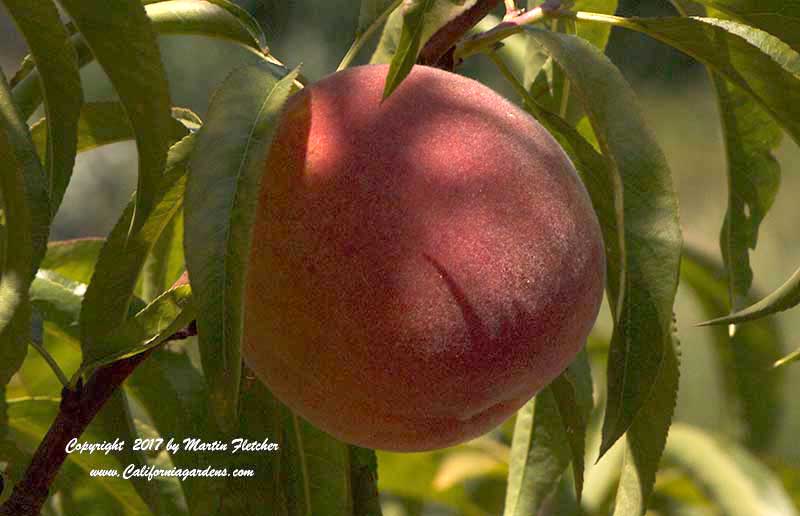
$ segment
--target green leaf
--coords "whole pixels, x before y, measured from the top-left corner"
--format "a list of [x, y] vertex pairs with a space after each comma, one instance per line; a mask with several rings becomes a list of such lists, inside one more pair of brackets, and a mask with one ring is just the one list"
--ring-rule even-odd
[[145, 263], [141, 280], [142, 298], [148, 301], [152, 300], [162, 293], [168, 290], [178, 279], [185, 270], [185, 263], [183, 245], [183, 211], [179, 209], [164, 229], [161, 235], [155, 244]]
[[[96, 59], [110, 79], [125, 109], [136, 137], [139, 168], [135, 207], [130, 226], [130, 233], [133, 237], [141, 228], [155, 206], [159, 195], [158, 190], [166, 163], [171, 134], [170, 100], [168, 86], [155, 34], [140, 0], [64, 0], [60, 2], [81, 32]], [[110, 310], [108, 314], [108, 326], [117, 326], [127, 310]]]
[[[4, 237], [5, 261], [0, 266], [0, 386], [5, 387], [12, 376], [21, 366], [26, 354], [30, 332], [30, 307], [28, 299], [28, 289], [44, 253], [49, 231], [50, 212], [44, 174], [30, 137], [27, 126], [21, 118], [12, 101], [4, 75], [0, 71], [0, 188], [5, 226]], [[2, 418], [2, 400], [0, 400], [0, 421]]]
[[[783, 410], [782, 388], [784, 384], [782, 376], [770, 368], [782, 356], [782, 341], [778, 327], [774, 321], [765, 319], [736, 327], [731, 335], [727, 326], [713, 327], [713, 333], [716, 355], [723, 377], [725, 393], [739, 420], [738, 428], [733, 428], [727, 433], [736, 437], [741, 437], [749, 448], [765, 452], [776, 439]], [[681, 271], [682, 280], [695, 292], [706, 316], [726, 311], [728, 307], [725, 271], [721, 265], [703, 256], [689, 247], [685, 247]], [[744, 300], [753, 300], [752, 296]]]
[[626, 433], [625, 448], [621, 474], [615, 501], [614, 516], [644, 515], [648, 506], [648, 500], [653, 489], [661, 457], [664, 450], [676, 403], [679, 380], [679, 340], [673, 337], [667, 348], [662, 366], [657, 375], [654, 387], [649, 398], [644, 404]]
[[255, 216], [264, 164], [281, 110], [291, 91], [297, 73], [293, 72], [278, 82], [267, 66], [252, 66], [234, 71], [216, 93], [208, 113], [206, 122], [197, 134], [198, 142], [191, 159], [186, 195], [184, 245], [188, 271], [195, 287], [194, 295], [198, 316], [199, 339], [204, 369], [209, 387], [209, 404], [220, 428], [230, 430], [236, 416], [241, 369], [241, 342], [242, 336], [244, 287], [253, 221]]
[[401, 0], [362, 0], [361, 5], [359, 19], [354, 41], [338, 67], [337, 72], [347, 67], [356, 56], [364, 44], [378, 28], [386, 22], [392, 12], [394, 12], [401, 3]]
[[76, 133], [82, 100], [82, 96], [77, 57], [66, 29], [62, 24], [56, 7], [51, 0], [4, 0], [5, 5], [25, 38], [39, 72], [41, 87], [44, 92], [45, 110], [47, 118], [53, 122], [48, 127], [46, 151], [39, 153], [44, 159], [46, 173], [49, 180], [48, 189], [50, 196], [51, 218], [58, 209], [70, 179], [76, 156]]
[[738, 88], [726, 82], [717, 75], [712, 75], [719, 102], [728, 160], [728, 182], [729, 186], [728, 207], [720, 238], [722, 254], [728, 273], [728, 284], [731, 310], [736, 310], [745, 306], [753, 275], [750, 265], [749, 250], [756, 247], [759, 227], [764, 217], [772, 205], [780, 184], [780, 165], [771, 152], [778, 147], [782, 138], [782, 130], [752, 99]]
[[796, 142], [800, 143], [800, 77], [800, 55], [778, 39], [760, 30], [730, 21], [711, 18], [623, 18], [585, 13], [577, 13], [577, 21], [592, 23], [606, 23], [644, 33], [677, 49], [696, 59], [756, 99], [774, 119], [778, 121]]
[[96, 341], [91, 348], [85, 349], [82, 369], [86, 371], [93, 370], [103, 365], [143, 352], [160, 344], [177, 332], [190, 324], [195, 319], [196, 314], [191, 302], [191, 288], [186, 284], [165, 292], [151, 303], [105, 338]]
[[[218, 5], [208, 2], [182, 0], [178, 2], [169, 1], [159, 2], [164, 6], [148, 5], [146, 11], [154, 32], [159, 35], [182, 34], [203, 35], [241, 44], [258, 51], [251, 58], [260, 61], [268, 58], [261, 53], [261, 36], [254, 33], [253, 21], [241, 18], [241, 8], [237, 11], [238, 15], [227, 9], [232, 5], [224, 0], [220, 0]], [[14, 97], [25, 119], [31, 116], [42, 101], [41, 91], [37, 71], [33, 66], [21, 70], [15, 78]], [[94, 56], [86, 41], [81, 34], [76, 34], [71, 39], [77, 53], [79, 65], [82, 67], [94, 60]], [[164, 59], [164, 66], [175, 69], [177, 73], [186, 73], [178, 69], [183, 63], [175, 59]], [[170, 84], [172, 92], [180, 91], [181, 84]]]
[[701, 325], [739, 324], [744, 322], [759, 319], [792, 308], [800, 303], [800, 268], [783, 285], [760, 301], [744, 309], [727, 316], [721, 317], [702, 323]]
[[[80, 117], [77, 128], [77, 152], [83, 152], [114, 143], [133, 139], [134, 135], [124, 108], [119, 102], [93, 102], [83, 105], [80, 112]], [[31, 131], [33, 141], [40, 153], [45, 149], [49, 125], [46, 117], [32, 126]], [[186, 134], [186, 130], [180, 122], [173, 119], [171, 123], [171, 139], [178, 140]]]
[[[420, 30], [419, 37], [419, 42], [413, 53], [413, 58], [409, 57], [409, 68], [416, 61], [418, 52], [423, 44], [437, 31], [449, 21], [474, 5], [476, 0], [433, 0], [424, 15], [419, 26], [415, 24], [415, 28]], [[370, 62], [384, 64], [393, 62], [403, 41], [403, 36], [411, 27], [406, 25], [405, 15], [408, 12], [404, 4], [403, 8], [395, 9], [388, 19], [379, 42]], [[417, 0], [413, 2], [405, 2], [415, 9], [419, 9], [421, 0]], [[407, 41], [408, 44], [414, 41]]]
[[359, 447], [350, 444], [349, 449], [351, 488], [353, 503], [353, 516], [382, 516], [382, 512], [377, 484], [378, 480], [378, 470], [377, 457], [374, 450]]
[[779, 360], [775, 362], [774, 367], [781, 367], [789, 364], [795, 362], [800, 361], [800, 350], [798, 350], [793, 352]]
[[793, 0], [694, 0], [718, 10], [747, 24], [770, 33], [791, 46], [800, 53], [800, 4]]
[[570, 367], [517, 413], [509, 464], [508, 488], [506, 492], [505, 516], [538, 514], [546, 498], [554, 492], [563, 473], [572, 461], [578, 500], [582, 491], [584, 464], [586, 428], [592, 407], [592, 382], [587, 353], [583, 350]]
[[289, 515], [314, 515], [318, 514], [345, 515], [353, 514], [350, 487], [350, 468], [349, 447], [314, 427], [285, 407], [283, 420], [285, 444], [282, 454], [282, 475]]
[[105, 240], [100, 238], [81, 238], [70, 240], [52, 242], [48, 244], [46, 254], [39, 267], [53, 272], [73, 281], [88, 284], [91, 280], [95, 265]]
[[[638, 109], [635, 95], [616, 67], [592, 46], [576, 37], [530, 28], [531, 33], [562, 67], [591, 122], [603, 154], [614, 172], [603, 189], [614, 191], [616, 220], [608, 227], [611, 217], [601, 213], [608, 262], [607, 291], [615, 323], [608, 363], [608, 397], [601, 450], [605, 452], [631, 425], [637, 413], [651, 395], [667, 349], [671, 343], [672, 307], [677, 287], [681, 242], [676, 199], [667, 162]], [[620, 254], [618, 245], [625, 246]]]
[[410, 72], [416, 61], [422, 42], [422, 36], [426, 15], [434, 6], [436, 0], [414, 0], [405, 2], [402, 9], [403, 15], [403, 22], [399, 40], [387, 75], [382, 99], [388, 98]]
[[[611, 27], [604, 27], [597, 25], [580, 25], [576, 27], [576, 35], [588, 41], [597, 47], [601, 51], [605, 50], [611, 31]], [[615, 14], [618, 4], [618, 0], [575, 0], [572, 9], [576, 11], [587, 11], [591, 12], [611, 15]]]
[[30, 291], [30, 300], [33, 306], [51, 326], [51, 331], [56, 331], [61, 339], [67, 339], [77, 350], [80, 341], [79, 320], [82, 298], [86, 285], [63, 277], [52, 271], [40, 270], [32, 283]]
[[146, 11], [148, 16], [154, 23], [159, 25], [157, 32], [161, 34], [190, 34], [205, 33], [219, 38], [228, 39], [239, 42], [259, 50], [266, 48], [266, 38], [258, 23], [248, 12], [232, 2], [224, 0], [207, 0], [200, 2], [189, 0], [169, 0], [147, 6]]
[[[125, 515], [139, 515], [148, 513], [148, 509], [128, 479], [100, 476], [90, 478], [89, 474], [92, 469], [116, 469], [121, 471], [126, 465], [119, 462], [114, 454], [94, 453], [75, 453], [68, 454], [65, 465], [74, 465], [83, 471], [83, 484], [102, 491], [121, 504]], [[8, 402], [9, 418], [9, 426], [13, 434], [12, 440], [25, 449], [32, 450], [36, 448], [49, 428], [58, 411], [59, 400], [54, 398], [23, 398], [14, 400]], [[81, 436], [81, 442], [100, 443], [106, 439], [93, 423]]]
[[683, 471], [701, 485], [724, 514], [731, 516], [748, 516], [756, 514], [769, 514], [793, 516], [798, 514], [782, 486], [780, 480], [759, 460], [733, 442], [716, 437], [697, 428], [682, 424], [674, 424], [665, 451], [665, 462]]
[[85, 295], [81, 315], [81, 330], [84, 358], [97, 356], [103, 352], [105, 346], [104, 342], [126, 319], [136, 283], [147, 257], [166, 226], [182, 206], [187, 178], [186, 169], [190, 152], [194, 146], [195, 135], [189, 135], [170, 149], [166, 171], [159, 180], [158, 194], [154, 201], [154, 207], [138, 232], [128, 235], [135, 208], [134, 200], [129, 204], [101, 250], [92, 278]]
[[380, 492], [410, 499], [421, 502], [433, 502], [454, 509], [465, 516], [486, 516], [485, 512], [470, 497], [462, 484], [457, 484], [441, 489], [434, 488], [434, 482], [442, 464], [448, 455], [448, 450], [419, 453], [403, 453], [377, 452], [380, 475], [378, 481]]

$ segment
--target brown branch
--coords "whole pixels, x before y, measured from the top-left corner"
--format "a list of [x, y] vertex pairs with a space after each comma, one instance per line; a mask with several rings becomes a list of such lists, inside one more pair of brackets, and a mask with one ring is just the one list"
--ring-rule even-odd
[[499, 4], [502, 0], [478, 0], [473, 6], [451, 20], [433, 34], [421, 51], [417, 60], [419, 64], [437, 67], [452, 71], [455, 65], [453, 61], [453, 49], [458, 41], [473, 27]]
[[[154, 350], [154, 348], [139, 354], [113, 363], [98, 369], [84, 386], [79, 380], [76, 390], [63, 389], [58, 415], [37, 449], [22, 479], [16, 484], [10, 497], [0, 507], [0, 516], [38, 516], [49, 494], [49, 489], [67, 456], [66, 447], [69, 441], [80, 436], [113, 393]], [[198, 333], [194, 321], [188, 328], [174, 334], [167, 340], [181, 340]]]

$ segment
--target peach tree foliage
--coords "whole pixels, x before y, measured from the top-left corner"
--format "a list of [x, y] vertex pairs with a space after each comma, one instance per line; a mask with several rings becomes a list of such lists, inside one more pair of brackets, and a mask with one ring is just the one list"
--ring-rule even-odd
[[[291, 93], [317, 80], [281, 64], [294, 58], [271, 55], [263, 28], [247, 11], [226, 0], [0, 0], [31, 50], [13, 77], [0, 76], [0, 470], [4, 483], [0, 514], [34, 514], [41, 503], [45, 514], [231, 514], [376, 515], [384, 508], [415, 515], [441, 505], [457, 514], [613, 514], [622, 516], [713, 507], [727, 514], [797, 514], [791, 499], [791, 468], [764, 459], [782, 409], [780, 370], [764, 371], [800, 359], [800, 351], [784, 357], [771, 315], [800, 303], [800, 271], [770, 295], [753, 292], [749, 257], [778, 189], [781, 171], [773, 153], [784, 134], [800, 144], [800, 3], [783, 0], [673, 0], [677, 16], [658, 18], [619, 18], [616, 0], [535, 1], [463, 0], [364, 0], [349, 13], [358, 24], [354, 40], [338, 69], [360, 62], [389, 63], [383, 96], [389, 97], [418, 62], [457, 71], [465, 60], [488, 59], [515, 93], [513, 99], [550, 131], [572, 159], [590, 195], [605, 238], [611, 335], [594, 333], [579, 358], [504, 425], [485, 436], [453, 448], [414, 455], [379, 453], [336, 441], [283, 406], [241, 365], [244, 271], [261, 164], [281, 109]], [[638, 31], [687, 54], [707, 67], [719, 102], [729, 188], [727, 212], [720, 224], [720, 258], [704, 256], [682, 242], [675, 194], [667, 161], [638, 107], [635, 93], [604, 53], [610, 29]], [[69, 183], [77, 154], [120, 141], [133, 141], [139, 154], [137, 190], [106, 238], [48, 243], [49, 228]], [[724, 370], [724, 389], [743, 429], [736, 440], [672, 421], [679, 382], [680, 349], [672, 310], [679, 281], [693, 290], [714, 329], [715, 358]], [[161, 454], [129, 449], [120, 454], [59, 456], [57, 440], [75, 434], [85, 441], [190, 436], [209, 441], [231, 437], [273, 438], [281, 444], [280, 455]], [[123, 480], [88, 476], [92, 469], [120, 468], [130, 463], [185, 468], [252, 467], [260, 479]], [[192, 69], [168, 41], [180, 35], [207, 36], [231, 45], [236, 56], [225, 70]], [[116, 95], [100, 100], [89, 95], [90, 80], [104, 81]], [[188, 76], [213, 82], [213, 93], [199, 99]], [[600, 471], [592, 492], [583, 496], [584, 471]], [[195, 284], [176, 283], [187, 262]], [[84, 73], [89, 65], [101, 67], [105, 78]]]

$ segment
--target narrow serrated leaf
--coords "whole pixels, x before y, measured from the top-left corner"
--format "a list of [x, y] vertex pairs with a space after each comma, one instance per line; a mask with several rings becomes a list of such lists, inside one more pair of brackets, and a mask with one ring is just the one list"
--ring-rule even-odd
[[[621, 196], [618, 184], [606, 185], [605, 190], [614, 190], [617, 215], [614, 227], [604, 227], [611, 217], [601, 216], [608, 259], [607, 290], [615, 322], [608, 364], [608, 400], [603, 430], [602, 452], [607, 451], [632, 423], [636, 414], [650, 397], [667, 348], [671, 344], [672, 308], [677, 287], [681, 242], [676, 199], [667, 162], [637, 106], [635, 95], [617, 68], [591, 45], [576, 37], [530, 28], [530, 32], [562, 67], [589, 118], [603, 153], [618, 178], [608, 178], [613, 182], [621, 182]], [[616, 242], [625, 242], [620, 255]]]
[[91, 280], [95, 265], [105, 240], [100, 238], [81, 238], [70, 240], [50, 242], [44, 258], [41, 263], [41, 268], [54, 272], [70, 280], [88, 285]]
[[351, 46], [338, 67], [337, 71], [346, 68], [356, 56], [364, 44], [380, 26], [384, 24], [392, 13], [401, 4], [401, 0], [362, 0], [358, 24], [354, 40]]
[[731, 516], [772, 515], [779, 516], [794, 516], [798, 514], [777, 476], [756, 457], [741, 448], [734, 442], [717, 437], [698, 428], [683, 424], [675, 424], [671, 432], [667, 444], [664, 458], [666, 463], [684, 472], [691, 478], [698, 482], [719, 508], [722, 513]]
[[702, 326], [708, 325], [739, 324], [747, 321], [756, 320], [792, 308], [800, 303], [800, 268], [783, 285], [760, 301], [744, 309], [727, 316], [714, 319], [700, 324]]
[[[727, 429], [728, 434], [742, 439], [749, 448], [760, 451], [766, 451], [777, 436], [783, 411], [784, 400], [782, 395], [783, 379], [779, 372], [772, 371], [771, 367], [782, 355], [782, 339], [775, 321], [765, 319], [736, 327], [732, 335], [726, 325], [712, 328], [718, 368], [722, 375], [724, 391], [734, 412], [738, 417], [739, 424]], [[694, 291], [706, 316], [726, 311], [729, 307], [724, 268], [688, 246], [684, 248], [681, 272], [682, 281]], [[749, 301], [753, 299], [752, 295], [744, 300]]]
[[210, 408], [222, 430], [231, 430], [236, 417], [241, 370], [241, 345], [243, 320], [244, 284], [247, 271], [251, 234], [265, 162], [280, 112], [293, 87], [296, 71], [278, 81], [267, 66], [251, 66], [233, 72], [214, 96], [204, 125], [198, 133], [197, 147], [192, 155], [186, 194], [184, 245], [188, 271], [195, 287], [194, 294], [198, 317], [199, 340], [208, 384]]
[[[607, 27], [586, 25], [578, 25], [576, 28], [576, 35], [588, 41], [597, 47], [601, 51], [605, 50], [607, 44], [610, 36], [611, 28]], [[618, 5], [618, 0], [575, 0], [572, 9], [575, 11], [584, 11], [612, 15], [616, 12]]]
[[649, 398], [644, 404], [626, 433], [624, 459], [615, 501], [613, 516], [643, 516], [647, 510], [649, 498], [652, 492], [663, 451], [664, 451], [676, 404], [679, 381], [679, 339], [672, 337], [665, 351], [665, 356]]
[[684, 17], [664, 18], [624, 18], [586, 13], [576, 13], [578, 21], [590, 23], [605, 23], [645, 33], [677, 49], [698, 60], [757, 100], [774, 119], [779, 122], [795, 142], [800, 142], [800, 55], [787, 45], [768, 33], [740, 23], [712, 18], [688, 18]]
[[425, 17], [435, 4], [435, 0], [410, 0], [405, 2], [402, 8], [403, 18], [401, 31], [395, 52], [392, 58], [384, 87], [383, 98], [388, 98], [410, 72], [416, 61], [421, 46], [423, 30], [425, 25]]
[[[60, 4], [65, 9], [81, 32], [96, 59], [108, 76], [125, 109], [136, 137], [139, 168], [135, 207], [130, 226], [132, 235], [139, 231], [155, 205], [171, 139], [171, 124], [169, 91], [154, 30], [140, 0], [61, 0]], [[115, 326], [120, 323], [126, 310], [112, 311], [107, 312], [108, 325]]]
[[718, 10], [747, 24], [770, 33], [793, 47], [796, 51], [800, 52], [800, 3], [794, 0], [694, 0]]
[[82, 100], [82, 94], [76, 53], [69, 39], [69, 34], [60, 19], [58, 11], [52, 0], [2, 0], [25, 38], [38, 71], [44, 97], [46, 117], [52, 122], [48, 125], [45, 150], [39, 154], [44, 161], [48, 182], [51, 217], [57, 212], [69, 182], [76, 157], [76, 132]]
[[183, 211], [179, 210], [169, 222], [156, 242], [144, 266], [141, 281], [141, 297], [149, 302], [170, 288], [186, 269], [183, 246]]

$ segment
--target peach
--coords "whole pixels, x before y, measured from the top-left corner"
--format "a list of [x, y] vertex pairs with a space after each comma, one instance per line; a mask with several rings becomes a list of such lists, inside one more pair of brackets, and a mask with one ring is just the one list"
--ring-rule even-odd
[[568, 158], [550, 134], [529, 115], [476, 80], [418, 65], [390, 98], [380, 102], [388, 67], [370, 64], [331, 75], [291, 97], [284, 111], [267, 160], [259, 201], [247, 279], [243, 353], [246, 363], [280, 400], [317, 427], [346, 442], [384, 450], [415, 451], [446, 447], [477, 436], [501, 423], [565, 369], [582, 346], [596, 319], [604, 289], [605, 257], [600, 229], [588, 195]]

